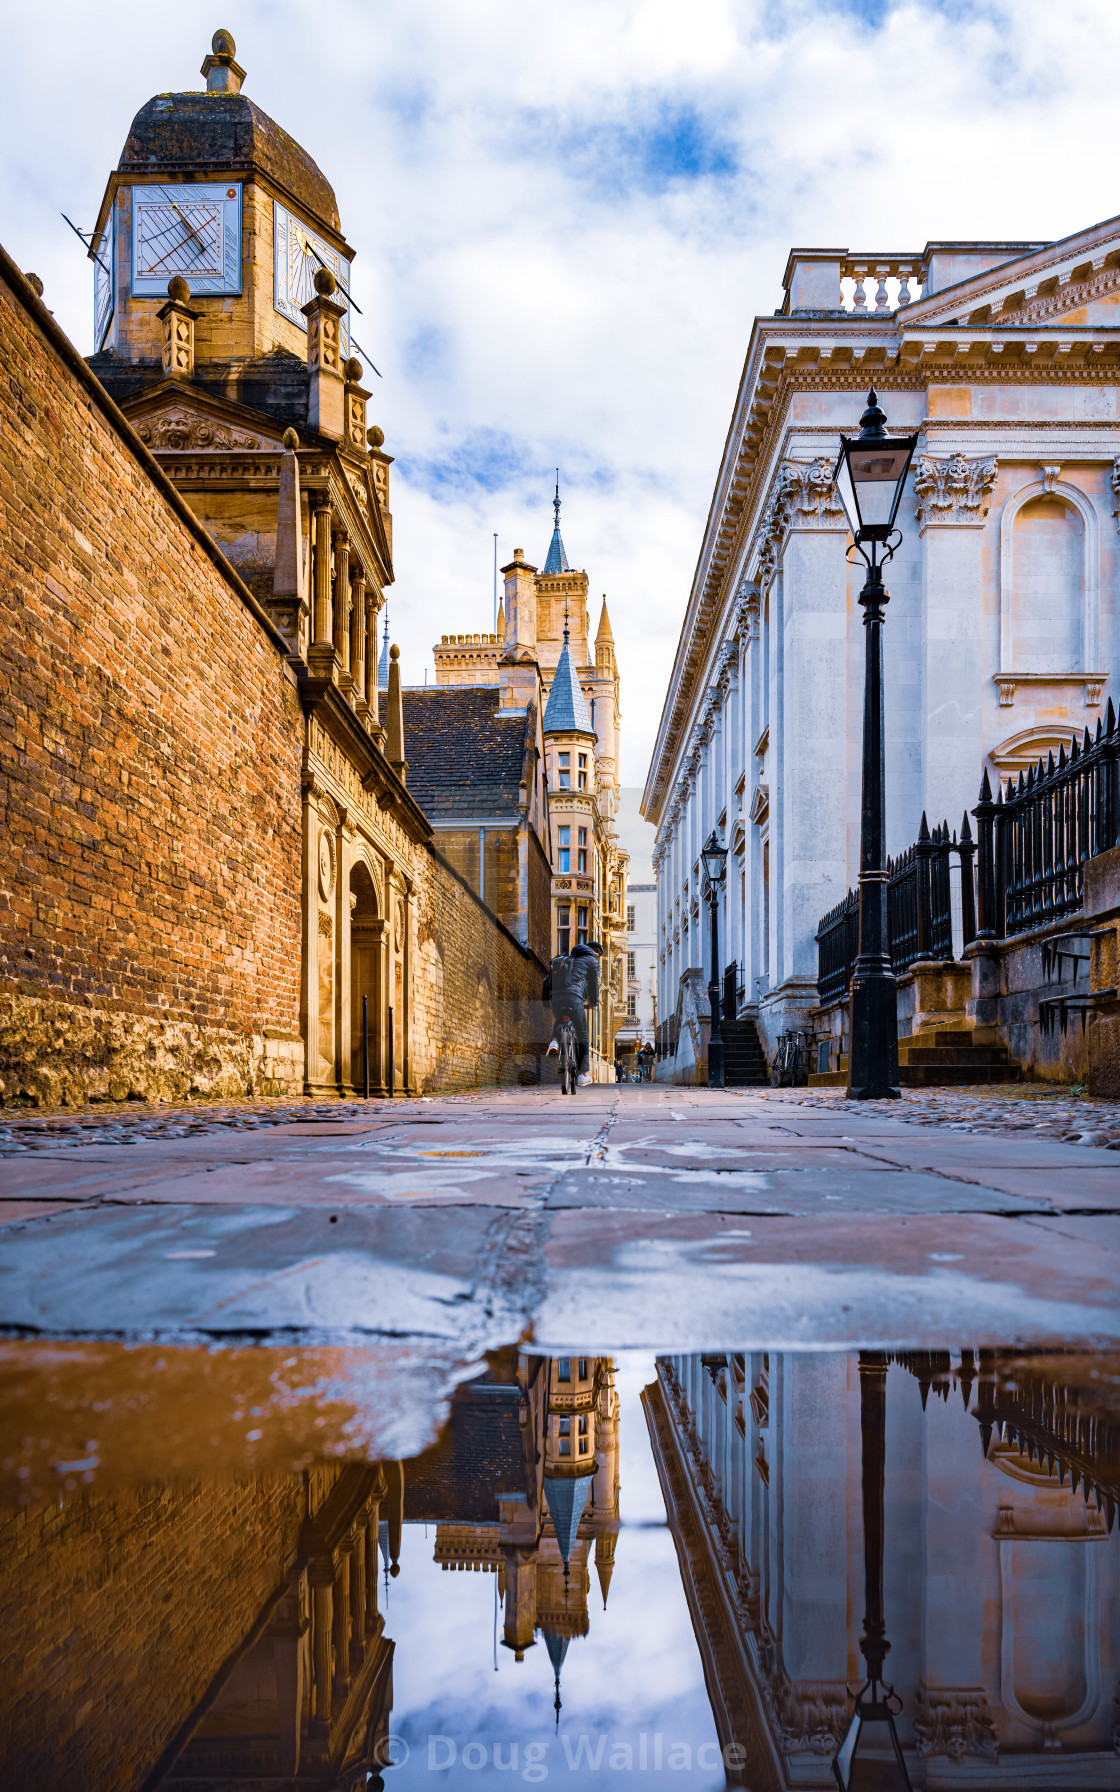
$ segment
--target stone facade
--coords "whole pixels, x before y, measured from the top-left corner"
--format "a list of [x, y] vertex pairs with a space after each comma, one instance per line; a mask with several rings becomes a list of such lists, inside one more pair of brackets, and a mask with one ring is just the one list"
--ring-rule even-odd
[[873, 381], [893, 432], [919, 432], [918, 448], [898, 518], [904, 539], [886, 574], [891, 596], [885, 628], [887, 852], [897, 854], [917, 838], [922, 813], [955, 829], [977, 800], [982, 772], [1008, 775], [1093, 727], [1107, 700], [1117, 629], [1116, 475], [1120, 430], [1115, 371], [1120, 352], [1120, 235], [1107, 222], [1053, 244], [931, 244], [921, 253], [856, 260], [839, 251], [792, 251], [779, 313], [756, 320], [642, 802], [658, 830], [660, 1016], [672, 1014], [682, 973], [707, 964], [700, 937], [700, 846], [713, 828], [730, 852], [721, 905], [721, 938], [769, 1051], [782, 1027], [804, 1024], [816, 1001], [816, 925], [858, 877], [863, 667], [859, 563], [847, 563], [848, 535], [831, 477], [841, 430], [853, 434]]

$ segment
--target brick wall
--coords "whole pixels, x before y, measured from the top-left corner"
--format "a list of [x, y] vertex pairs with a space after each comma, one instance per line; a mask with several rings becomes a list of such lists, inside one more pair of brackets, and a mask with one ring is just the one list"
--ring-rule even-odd
[[48, 1792], [78, 1785], [129, 1792], [140, 1785], [231, 1653], [244, 1640], [283, 1581], [286, 1559], [297, 1543], [305, 1495], [299, 1476], [262, 1476], [219, 1484], [141, 1484], [110, 1496], [92, 1489], [0, 1518], [0, 1553], [5, 1564], [0, 1605], [0, 1671], [5, 1689], [0, 1708], [0, 1750], [6, 1786]]
[[552, 1017], [546, 1019], [540, 990], [546, 967], [535, 954], [526, 951], [494, 917], [439, 851], [427, 848], [414, 902], [412, 1078], [422, 1092], [538, 1082]]
[[175, 499], [11, 264], [0, 250], [0, 563], [6, 600], [0, 625], [0, 825], [8, 845], [0, 905], [0, 1099], [71, 1100], [299, 1087], [301, 713], [294, 682], [266, 619]]

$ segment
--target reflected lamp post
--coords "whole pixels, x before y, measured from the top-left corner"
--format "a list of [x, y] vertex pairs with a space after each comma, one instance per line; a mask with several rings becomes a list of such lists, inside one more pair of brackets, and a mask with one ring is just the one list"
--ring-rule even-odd
[[889, 594], [883, 585], [882, 566], [892, 558], [903, 537], [894, 523], [918, 436], [888, 437], [885, 418], [872, 387], [858, 438], [841, 437], [834, 478], [856, 549], [868, 570], [858, 601], [865, 614], [865, 681], [863, 726], [859, 892], [859, 949], [850, 988], [848, 1097], [856, 1099], [899, 1097], [896, 990], [889, 952], [885, 842], [885, 747], [882, 630]]
[[[894, 1719], [902, 1711], [902, 1701], [883, 1677], [884, 1660], [891, 1647], [886, 1638], [883, 1599], [885, 1455], [885, 1395], [888, 1364], [881, 1352], [860, 1353], [859, 1364], [861, 1406], [862, 1494], [865, 1588], [865, 1614], [860, 1649], [866, 1661], [868, 1678], [857, 1694], [849, 1729], [831, 1764], [839, 1792], [913, 1792]], [[877, 1752], [873, 1758], [856, 1759], [868, 1725], [885, 1725], [891, 1746], [891, 1759]]]
[[720, 845], [714, 829], [701, 852], [706, 879], [706, 889], [710, 913], [711, 978], [708, 986], [711, 1020], [708, 1053], [708, 1087], [724, 1088], [724, 1066], [720, 1003], [718, 927], [718, 903], [728, 850]]

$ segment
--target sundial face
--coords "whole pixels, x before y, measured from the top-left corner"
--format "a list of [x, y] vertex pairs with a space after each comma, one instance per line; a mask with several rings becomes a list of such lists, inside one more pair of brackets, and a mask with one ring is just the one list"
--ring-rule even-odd
[[132, 187], [132, 296], [137, 297], [166, 297], [168, 282], [173, 275], [182, 276], [189, 284], [193, 296], [238, 294], [241, 290], [241, 185], [234, 183], [140, 186]]
[[[274, 305], [276, 310], [300, 328], [306, 330], [306, 321], [301, 309], [315, 297], [314, 276], [320, 267], [326, 267], [335, 277], [339, 290], [337, 296], [340, 303], [347, 304], [351, 264], [317, 233], [278, 202], [274, 200]], [[340, 324], [342, 360], [350, 356], [349, 310]]]
[[115, 203], [110, 209], [108, 220], [100, 238], [91, 248], [94, 264], [94, 351], [99, 353], [104, 343], [114, 311], [115, 265]]

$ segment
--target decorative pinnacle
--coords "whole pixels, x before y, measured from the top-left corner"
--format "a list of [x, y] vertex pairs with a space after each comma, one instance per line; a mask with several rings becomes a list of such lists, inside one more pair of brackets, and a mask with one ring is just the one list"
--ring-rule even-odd
[[885, 427], [886, 417], [878, 403], [875, 390], [873, 386], [869, 389], [867, 408], [861, 418], [861, 427], [860, 440], [878, 440], [886, 437]]

